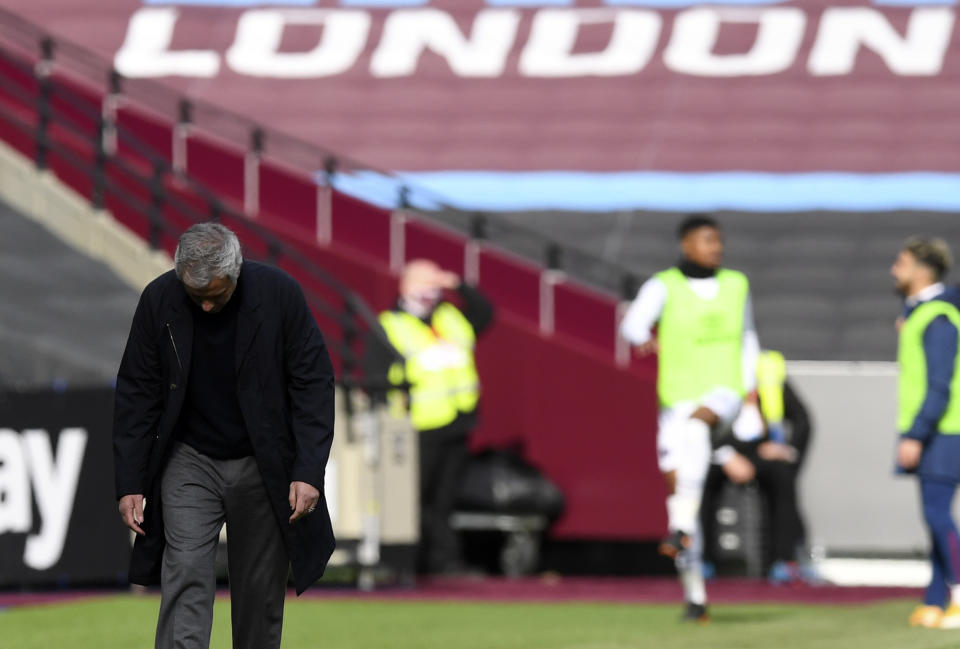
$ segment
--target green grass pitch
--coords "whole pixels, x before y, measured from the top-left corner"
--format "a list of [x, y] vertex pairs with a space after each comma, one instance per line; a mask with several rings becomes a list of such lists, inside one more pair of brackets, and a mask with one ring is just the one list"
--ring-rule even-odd
[[[477, 603], [287, 598], [283, 649], [823, 649], [943, 649], [960, 647], [960, 632], [908, 628], [906, 619], [915, 602], [900, 599], [867, 605], [720, 605], [711, 607], [713, 622], [705, 626], [678, 623], [679, 606], [584, 603]], [[0, 649], [147, 649], [152, 647], [158, 600], [152, 596], [122, 595], [0, 610]], [[211, 648], [230, 648], [229, 603], [218, 599]]]

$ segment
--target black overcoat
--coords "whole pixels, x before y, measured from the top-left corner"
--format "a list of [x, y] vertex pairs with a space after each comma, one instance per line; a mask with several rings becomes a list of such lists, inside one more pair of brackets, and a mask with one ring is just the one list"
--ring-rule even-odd
[[[309, 310], [300, 286], [286, 273], [268, 265], [247, 261], [242, 264], [236, 357], [237, 391], [242, 414], [276, 518], [266, 523], [279, 525], [286, 544], [298, 595], [321, 577], [334, 547], [333, 532], [323, 492], [325, 468], [334, 435], [334, 375], [324, 340]], [[144, 536], [135, 538], [129, 576], [132, 583], [150, 585], [159, 583], [164, 540], [159, 478], [172, 446], [173, 433], [185, 398], [191, 358], [193, 325], [190, 299], [172, 270], [150, 283], [141, 294], [117, 378], [114, 419], [114, 455], [117, 499], [128, 494], [145, 494]], [[307, 482], [322, 491], [316, 511], [291, 524], [288, 495], [291, 481]]]

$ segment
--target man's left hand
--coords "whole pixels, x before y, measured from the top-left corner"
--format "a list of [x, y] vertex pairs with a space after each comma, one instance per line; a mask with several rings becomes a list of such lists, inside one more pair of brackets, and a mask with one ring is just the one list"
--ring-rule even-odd
[[293, 512], [288, 522], [292, 523], [306, 515], [312, 513], [315, 509], [319, 500], [320, 494], [318, 489], [307, 483], [299, 481], [295, 481], [290, 484], [289, 497], [289, 502], [292, 512]]
[[919, 465], [923, 449], [922, 441], [909, 438], [905, 438], [899, 442], [897, 453], [898, 463], [900, 467], [906, 470], [910, 470], [914, 469]]
[[729, 480], [735, 484], [746, 484], [755, 478], [756, 474], [755, 466], [744, 456], [739, 453], [735, 453], [721, 466]]
[[433, 279], [435, 285], [441, 289], [454, 290], [458, 288], [463, 280], [455, 273], [447, 271], [438, 270]]
[[790, 463], [795, 463], [798, 458], [797, 450], [786, 444], [778, 442], [768, 442], [760, 443], [758, 450], [758, 454], [762, 459], [770, 461], [778, 461]]

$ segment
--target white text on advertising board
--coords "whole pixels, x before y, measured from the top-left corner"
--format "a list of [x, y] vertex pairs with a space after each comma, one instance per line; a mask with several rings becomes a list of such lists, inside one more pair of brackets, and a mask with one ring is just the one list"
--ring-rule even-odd
[[[88, 434], [84, 428], [65, 428], [59, 435], [55, 456], [51, 444], [51, 435], [44, 429], [30, 429], [19, 432], [9, 429], [0, 429], [0, 534], [27, 534], [23, 560], [25, 565], [36, 570], [46, 570], [57, 564], [62, 554], [78, 485]], [[33, 520], [33, 505], [35, 501], [39, 515], [39, 521]]]

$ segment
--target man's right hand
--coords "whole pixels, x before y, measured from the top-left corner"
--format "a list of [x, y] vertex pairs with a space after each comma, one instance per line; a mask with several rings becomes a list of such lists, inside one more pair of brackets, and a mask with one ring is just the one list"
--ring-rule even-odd
[[144, 522], [143, 508], [144, 496], [141, 494], [132, 494], [124, 496], [120, 499], [118, 507], [122, 519], [125, 525], [133, 531], [141, 536], [145, 536], [145, 531], [139, 526]]
[[761, 458], [770, 461], [778, 461], [790, 463], [795, 463], [798, 458], [798, 453], [792, 446], [779, 442], [768, 441], [761, 443], [758, 447], [758, 453]]
[[658, 353], [658, 344], [657, 339], [653, 338], [644, 343], [633, 346], [634, 353], [640, 357], [644, 357]]
[[438, 269], [433, 278], [434, 284], [439, 288], [449, 290], [455, 290], [460, 286], [462, 279], [455, 273]]
[[722, 465], [722, 469], [730, 481], [736, 484], [745, 484], [754, 479], [756, 472], [754, 465], [746, 457], [736, 452], [729, 460]]
[[899, 466], [907, 471], [914, 470], [920, 463], [923, 452], [923, 443], [918, 440], [910, 438], [904, 438], [899, 442], [897, 453]]

